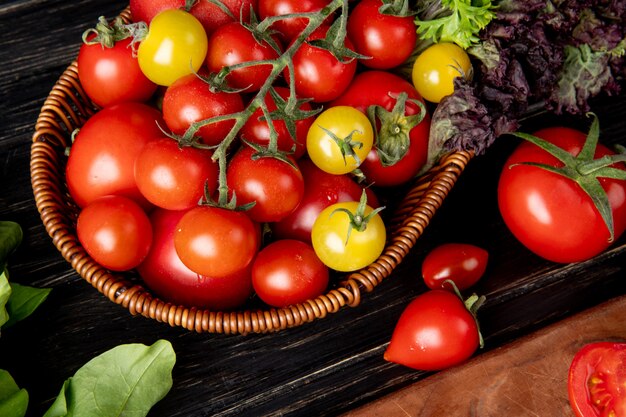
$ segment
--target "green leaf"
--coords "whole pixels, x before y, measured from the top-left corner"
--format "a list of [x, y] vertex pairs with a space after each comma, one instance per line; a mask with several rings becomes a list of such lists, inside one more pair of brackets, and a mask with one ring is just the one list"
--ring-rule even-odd
[[0, 369], [0, 416], [7, 417], [22, 417], [26, 415], [29, 398], [27, 391], [19, 388], [10, 374], [5, 370]]
[[38, 288], [22, 285], [15, 283], [11, 283], [11, 295], [6, 306], [9, 315], [9, 319], [5, 325], [7, 327], [12, 325], [17, 322], [22, 320], [34, 312], [37, 308], [47, 297], [52, 289], [46, 288]]
[[0, 221], [0, 270], [5, 268], [8, 257], [21, 243], [23, 236], [22, 230], [19, 224], [9, 221]]
[[11, 287], [8, 281], [8, 271], [5, 269], [0, 275], [0, 327], [4, 325], [9, 319], [9, 315], [7, 311], [6, 306], [10, 298], [11, 294]]
[[128, 344], [118, 346], [94, 358], [78, 370], [73, 377], [66, 380], [59, 395], [44, 417], [109, 417], [120, 416], [141, 417], [146, 416], [152, 407], [168, 393], [172, 385], [171, 373], [176, 359], [172, 346], [167, 340], [159, 340], [151, 346], [140, 344]]

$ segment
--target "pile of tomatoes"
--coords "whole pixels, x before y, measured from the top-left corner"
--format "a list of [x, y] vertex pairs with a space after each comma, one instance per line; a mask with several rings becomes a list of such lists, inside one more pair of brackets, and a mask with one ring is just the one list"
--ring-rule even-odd
[[[202, 308], [230, 309], [242, 306], [254, 294], [269, 306], [283, 307], [313, 298], [327, 291], [335, 271], [348, 272], [366, 267], [381, 255], [387, 239], [378, 190], [401, 185], [414, 179], [426, 162], [430, 118], [421, 94], [412, 83], [392, 71], [408, 60], [416, 44], [414, 17], [385, 14], [382, 0], [364, 0], [346, 3], [341, 0], [227, 0], [221, 3], [203, 1], [187, 4], [182, 0], [130, 0], [132, 23], [100, 21], [96, 29], [87, 31], [78, 58], [78, 77], [87, 95], [99, 109], [75, 134], [67, 161], [66, 177], [69, 193], [80, 209], [76, 235], [91, 258], [112, 271], [136, 270], [151, 290], [166, 301]], [[431, 82], [425, 89], [444, 88]]]

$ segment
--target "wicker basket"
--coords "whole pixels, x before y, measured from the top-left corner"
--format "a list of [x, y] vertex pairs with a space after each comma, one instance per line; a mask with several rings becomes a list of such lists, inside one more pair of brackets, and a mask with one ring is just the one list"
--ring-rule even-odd
[[[237, 334], [272, 332], [304, 324], [336, 312], [345, 306], [360, 305], [362, 292], [370, 292], [394, 270], [414, 245], [472, 157], [470, 152], [455, 152], [442, 159], [439, 163], [416, 181], [399, 204], [387, 223], [388, 240], [382, 255], [368, 267], [347, 276], [336, 286], [314, 299], [284, 308], [275, 308], [222, 312], [176, 305], [163, 301], [154, 295], [131, 273], [113, 273], [95, 262], [82, 247], [76, 235], [76, 221], [79, 210], [68, 193], [64, 177], [66, 158], [63, 151], [70, 145], [73, 130], [82, 126], [97, 109], [84, 92], [78, 80], [77, 65], [74, 61], [63, 73], [52, 89], [43, 106], [36, 123], [31, 152], [30, 173], [36, 205], [46, 230], [62, 255], [85, 280], [112, 301], [125, 307], [134, 315], [139, 314], [152, 319], [198, 332]], [[129, 21], [130, 15], [127, 8], [120, 16]]]

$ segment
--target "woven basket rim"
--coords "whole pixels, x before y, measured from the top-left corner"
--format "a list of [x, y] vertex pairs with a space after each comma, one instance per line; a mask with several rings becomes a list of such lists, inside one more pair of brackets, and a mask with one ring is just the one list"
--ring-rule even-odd
[[[85, 94], [78, 79], [77, 61], [73, 61], [57, 80], [45, 101], [38, 116], [32, 140], [30, 168], [31, 182], [37, 208], [47, 232], [55, 246], [78, 274], [113, 302], [121, 305], [135, 315], [140, 315], [199, 333], [203, 332], [233, 334], [264, 333], [282, 330], [323, 318], [348, 306], [360, 305], [362, 292], [370, 292], [388, 276], [410, 251], [474, 154], [467, 151], [456, 151], [445, 156], [425, 174], [418, 178], [389, 218], [387, 243], [381, 256], [366, 268], [349, 274], [335, 286], [316, 298], [284, 308], [242, 309], [234, 311], [221, 311], [177, 305], [159, 298], [146, 287], [126, 273], [114, 273], [97, 264], [81, 246], [75, 232], [75, 218], [68, 212], [75, 210], [65, 184], [64, 173], [63, 150], [70, 145], [72, 131], [83, 124], [97, 109]], [[119, 16], [130, 21], [130, 13], [127, 7]]]

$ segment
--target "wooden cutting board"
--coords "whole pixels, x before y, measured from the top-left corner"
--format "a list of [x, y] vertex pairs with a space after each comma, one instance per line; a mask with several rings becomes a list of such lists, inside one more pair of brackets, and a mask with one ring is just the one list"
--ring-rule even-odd
[[503, 347], [478, 356], [463, 365], [440, 372], [360, 408], [347, 413], [344, 417], [440, 417], [447, 416], [506, 417], [573, 417], [567, 394], [567, 378], [569, 366], [574, 355], [583, 345], [596, 341], [626, 341], [626, 297], [622, 296], [540, 330]]

